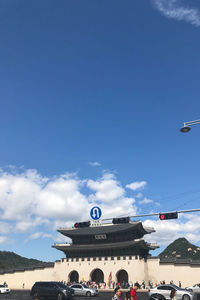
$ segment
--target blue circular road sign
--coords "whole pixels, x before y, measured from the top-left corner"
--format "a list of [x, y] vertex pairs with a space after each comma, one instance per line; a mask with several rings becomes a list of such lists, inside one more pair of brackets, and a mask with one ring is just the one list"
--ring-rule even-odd
[[101, 218], [102, 212], [100, 208], [96, 206], [92, 208], [90, 212], [90, 215], [93, 220], [99, 220]]

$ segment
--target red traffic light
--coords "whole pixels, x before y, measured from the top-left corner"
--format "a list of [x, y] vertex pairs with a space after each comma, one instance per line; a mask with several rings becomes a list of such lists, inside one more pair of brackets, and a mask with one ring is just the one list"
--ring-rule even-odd
[[165, 215], [164, 214], [160, 214], [160, 220], [164, 220], [165, 219]]
[[177, 219], [178, 217], [178, 213], [176, 212], [173, 212], [169, 213], [163, 213], [159, 214], [160, 221], [161, 220]]
[[74, 228], [78, 228], [89, 227], [90, 225], [90, 221], [86, 221], [88, 222], [79, 222], [78, 224], [78, 222], [74, 224]]

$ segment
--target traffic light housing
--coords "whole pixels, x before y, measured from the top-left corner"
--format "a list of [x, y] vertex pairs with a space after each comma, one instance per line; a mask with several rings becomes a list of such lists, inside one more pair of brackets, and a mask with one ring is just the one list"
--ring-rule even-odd
[[78, 224], [78, 222], [74, 224], [74, 228], [80, 228], [89, 227], [90, 225], [90, 221], [86, 221], [88, 222], [79, 222]]
[[130, 219], [129, 217], [125, 217], [121, 218], [113, 218], [112, 223], [114, 224], [118, 224], [129, 223]]
[[169, 213], [160, 213], [159, 215], [159, 219], [162, 220], [177, 219], [178, 217], [178, 213], [176, 212], [171, 212]]

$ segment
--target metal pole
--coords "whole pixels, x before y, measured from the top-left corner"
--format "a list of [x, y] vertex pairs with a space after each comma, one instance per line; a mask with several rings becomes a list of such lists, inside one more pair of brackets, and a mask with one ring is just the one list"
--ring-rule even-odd
[[[199, 212], [200, 210], [200, 209], [190, 209], [188, 210], [172, 211], [165, 212], [155, 213], [145, 214], [137, 215], [129, 216], [129, 218], [137, 218], [142, 217], [153, 216], [162, 214], [171, 213], [175, 213], [173, 212], [180, 213], [184, 213], [195, 212]], [[102, 219], [102, 221], [108, 221], [114, 219], [112, 218], [108, 218], [106, 219]], [[119, 217], [122, 218], [124, 217]]]
[[191, 125], [200, 124], [200, 120], [195, 120], [193, 121], [185, 122], [184, 125]]

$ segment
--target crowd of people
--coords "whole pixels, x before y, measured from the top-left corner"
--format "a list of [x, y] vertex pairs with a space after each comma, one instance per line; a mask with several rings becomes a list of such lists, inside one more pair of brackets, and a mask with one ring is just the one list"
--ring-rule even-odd
[[[120, 283], [118, 282], [113, 281], [115, 280], [109, 281], [106, 285], [106, 282], [97, 283], [90, 280], [91, 281], [83, 281], [85, 280], [78, 282], [81, 284], [85, 284], [89, 287], [91, 288], [104, 289], [113, 289], [113, 290], [117, 288], [126, 289], [133, 287], [133, 285], [132, 283], [124, 282], [124, 281]], [[146, 284], [144, 280], [140, 283], [136, 282], [140, 289], [150, 289], [159, 285], [166, 284], [165, 280], [161, 281], [158, 283], [156, 282], [154, 283], [149, 280], [147, 284]], [[73, 284], [78, 283], [76, 282], [70, 282], [62, 281], [62, 283], [68, 286], [70, 286]], [[180, 288], [182, 287], [181, 282], [180, 280], [178, 284], [178, 285]], [[173, 284], [174, 283], [172, 279], [169, 284]]]

